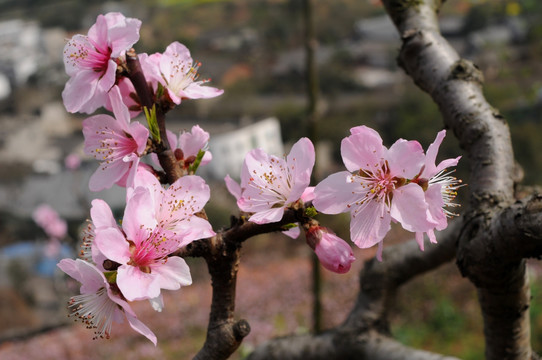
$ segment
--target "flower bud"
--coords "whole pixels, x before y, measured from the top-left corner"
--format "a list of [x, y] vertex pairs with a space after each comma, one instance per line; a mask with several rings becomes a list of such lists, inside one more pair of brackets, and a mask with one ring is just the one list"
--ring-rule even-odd
[[319, 226], [311, 226], [306, 232], [306, 239], [307, 243], [315, 252], [323, 267], [331, 271], [338, 273], [345, 273], [349, 271], [352, 263], [355, 259], [351, 248], [345, 241], [334, 234], [330, 229]]

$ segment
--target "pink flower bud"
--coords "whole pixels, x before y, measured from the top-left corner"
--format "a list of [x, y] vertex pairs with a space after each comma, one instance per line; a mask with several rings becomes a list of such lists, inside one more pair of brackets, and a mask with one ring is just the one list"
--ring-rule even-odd
[[352, 263], [355, 259], [351, 247], [342, 239], [337, 236], [328, 228], [318, 226], [314, 226], [309, 228], [306, 233], [306, 239], [309, 246], [313, 248], [323, 267], [331, 271], [338, 273], [345, 273], [349, 271]]

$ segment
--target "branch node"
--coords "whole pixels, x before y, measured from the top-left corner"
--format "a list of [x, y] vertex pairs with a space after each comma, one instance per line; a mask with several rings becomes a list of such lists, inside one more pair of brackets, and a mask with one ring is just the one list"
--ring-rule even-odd
[[251, 329], [249, 323], [245, 319], [241, 319], [233, 325], [233, 332], [236, 340], [240, 342], [245, 337], [250, 333]]
[[452, 65], [450, 73], [450, 80], [459, 80], [470, 81], [482, 85], [484, 80], [482, 72], [479, 69], [474, 63], [468, 60], [464, 59], [459, 59]]

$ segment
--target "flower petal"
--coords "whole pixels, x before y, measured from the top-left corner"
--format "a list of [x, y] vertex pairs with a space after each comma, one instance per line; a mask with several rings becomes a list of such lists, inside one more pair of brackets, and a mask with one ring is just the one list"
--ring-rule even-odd
[[292, 182], [290, 194], [288, 196], [286, 203], [289, 204], [300, 199], [303, 193], [309, 184], [313, 167], [315, 162], [315, 153], [314, 146], [308, 138], [300, 138], [293, 146], [286, 159], [286, 163], [288, 170], [292, 177], [290, 181]]
[[117, 284], [125, 298], [129, 301], [148, 299], [157, 297], [160, 293], [160, 277], [156, 274], [142, 272], [138, 267], [127, 265], [121, 265], [117, 271]]
[[351, 175], [348, 171], [343, 171], [331, 175], [322, 181], [315, 187], [313, 204], [318, 211], [328, 214], [336, 214], [349, 211], [348, 205], [352, 203], [353, 191], [356, 185], [347, 180]]
[[230, 193], [230, 194], [234, 196], [237, 201], [241, 196], [242, 191], [240, 185], [227, 174], [224, 180], [227, 188]]
[[413, 232], [425, 232], [434, 227], [436, 223], [432, 221], [430, 217], [427, 203], [425, 201], [425, 195], [423, 189], [418, 185], [414, 183], [410, 183], [393, 191], [393, 198], [392, 205], [390, 210], [391, 216], [394, 220], [400, 222], [404, 229]]
[[182, 286], [187, 286], [192, 284], [192, 280], [189, 267], [188, 266], [183, 258], [176, 256], [172, 256], [167, 259], [167, 261], [156, 266], [152, 266], [151, 269], [152, 273], [158, 275], [159, 279], [160, 288], [168, 290], [178, 290]]
[[424, 154], [422, 146], [416, 141], [408, 141], [403, 139], [399, 139], [388, 150], [385, 157], [388, 162], [390, 173], [393, 176], [407, 179], [411, 179], [420, 173], [424, 162]]
[[97, 229], [94, 241], [94, 243], [100, 252], [107, 258], [118, 263], [123, 264], [130, 262], [130, 255], [129, 244], [127, 240], [120, 230], [116, 227], [112, 228], [107, 228]]
[[382, 143], [382, 140], [379, 134], [374, 130], [365, 126], [359, 126], [351, 129], [351, 135], [341, 141], [341, 156], [346, 167], [350, 172], [354, 172], [360, 169], [368, 169], [380, 164], [382, 159], [383, 152], [385, 148]]

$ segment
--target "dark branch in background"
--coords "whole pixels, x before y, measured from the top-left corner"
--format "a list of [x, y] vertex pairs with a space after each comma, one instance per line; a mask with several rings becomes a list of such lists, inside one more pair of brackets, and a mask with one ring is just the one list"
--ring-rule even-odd
[[432, 270], [452, 260], [455, 254], [455, 244], [462, 222], [457, 221], [440, 234], [438, 244], [428, 246], [425, 252], [421, 252], [416, 241], [412, 240], [408, 242], [385, 248], [383, 254], [384, 262], [379, 262], [373, 259], [366, 262], [360, 278], [360, 291], [355, 305], [343, 324], [317, 335], [308, 335], [292, 336], [271, 340], [260, 346], [249, 356], [248, 360], [286, 360], [351, 359], [392, 360], [396, 359], [445, 360], [458, 359], [411, 348], [400, 344], [389, 337], [389, 329], [387, 316], [391, 305], [394, 301], [399, 287], [416, 276]]
[[442, 0], [418, 0], [414, 1], [384, 0], [384, 4], [402, 37], [402, 46], [399, 57], [399, 63], [421, 89], [427, 92], [439, 106], [445, 125], [452, 129], [468, 157], [471, 175], [469, 180], [470, 200], [470, 211], [464, 216], [470, 220], [464, 224], [458, 244], [457, 261], [460, 270], [477, 288], [483, 317], [487, 359], [528, 359], [532, 356], [528, 310], [530, 303], [530, 291], [523, 257], [537, 256], [541, 253], [539, 243], [542, 238], [539, 219], [541, 215], [540, 199], [536, 196], [529, 201], [514, 204], [514, 182], [517, 178], [509, 129], [507, 123], [497, 110], [488, 104], [482, 93], [483, 76], [478, 68], [471, 62], [460, 57], [439, 32], [437, 16]]
[[[316, 148], [318, 141], [317, 133], [319, 117], [318, 111], [319, 91], [318, 71], [315, 56], [318, 44], [315, 34], [315, 21], [312, 0], [303, 0], [303, 16], [305, 31], [304, 37], [305, 53], [306, 86], [307, 102], [307, 130], [308, 136]], [[314, 251], [311, 255], [312, 286], [313, 306], [312, 312], [313, 322], [313, 330], [316, 334], [322, 330], [322, 322], [321, 287], [322, 281], [320, 261]], [[311, 175], [311, 183], [316, 184], [318, 180], [316, 177], [318, 172], [317, 163], [316, 161]]]

